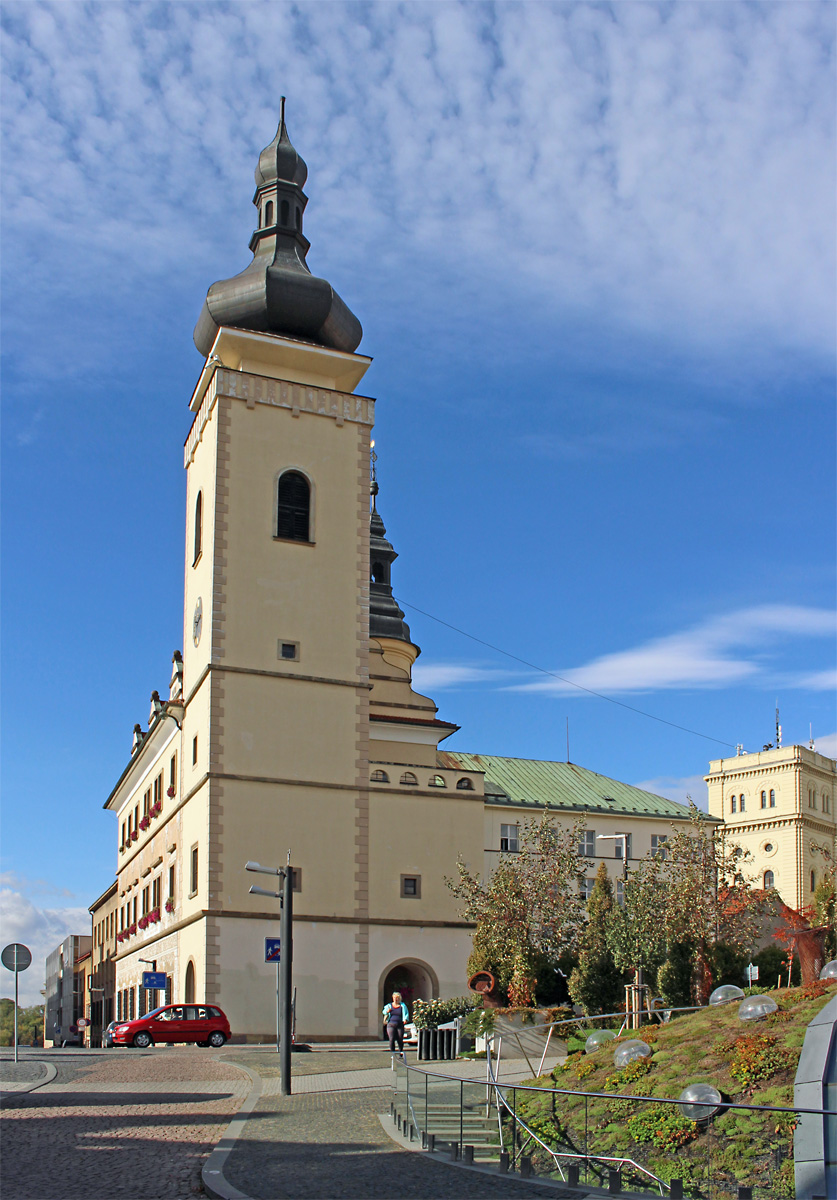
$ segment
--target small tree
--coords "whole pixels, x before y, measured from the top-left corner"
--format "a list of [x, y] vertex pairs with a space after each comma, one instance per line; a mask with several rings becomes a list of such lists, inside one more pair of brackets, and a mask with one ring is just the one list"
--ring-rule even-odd
[[751, 880], [745, 873], [750, 853], [730, 842], [725, 825], [716, 826], [690, 802], [690, 827], [677, 832], [666, 844], [666, 872], [669, 884], [663, 892], [665, 925], [669, 944], [692, 944], [692, 998], [695, 1003], [705, 1003], [712, 986], [712, 946], [724, 942], [732, 952], [750, 955], [758, 939], [765, 900], [763, 892], [753, 890]]
[[458, 878], [445, 881], [462, 906], [463, 917], [476, 923], [473, 952], [469, 961], [469, 972], [484, 969], [493, 971], [512, 1005], [526, 1006], [534, 1004], [538, 972], [548, 963], [556, 963], [562, 953], [575, 947], [584, 917], [584, 901], [579, 891], [579, 880], [588, 863], [578, 857], [582, 820], [568, 827], [557, 826], [548, 810], [540, 820], [525, 823], [519, 853], [503, 858], [487, 883], [469, 871], [461, 858], [457, 860]]
[[588, 921], [579, 938], [579, 964], [570, 976], [569, 989], [572, 999], [582, 1007], [586, 1014], [614, 1012], [622, 999], [623, 978], [615, 965], [608, 941], [608, 934], [613, 918], [614, 904], [613, 889], [606, 863], [602, 862], [599, 866], [593, 888], [587, 904]]
[[644, 972], [653, 980], [659, 967], [665, 956], [666, 946], [666, 930], [665, 921], [666, 901], [669, 888], [668, 881], [663, 877], [661, 859], [653, 857], [641, 861], [637, 869], [629, 873], [623, 887], [623, 903], [614, 908], [608, 932], [608, 943], [616, 968], [623, 972], [638, 970]]

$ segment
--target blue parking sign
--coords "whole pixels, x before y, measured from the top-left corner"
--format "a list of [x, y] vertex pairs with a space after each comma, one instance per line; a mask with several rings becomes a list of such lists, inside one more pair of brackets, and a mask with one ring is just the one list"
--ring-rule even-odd
[[278, 963], [280, 959], [281, 938], [265, 937], [265, 963]]

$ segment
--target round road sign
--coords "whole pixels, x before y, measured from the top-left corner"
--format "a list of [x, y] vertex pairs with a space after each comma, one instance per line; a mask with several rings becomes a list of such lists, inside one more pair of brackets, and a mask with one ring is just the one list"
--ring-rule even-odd
[[77, 1020], [76, 1025], [78, 1029], [83, 1029], [87, 1027], [90, 1023], [88, 1019], [84, 1017], [79, 1017]]
[[16, 973], [26, 969], [30, 966], [32, 959], [31, 951], [23, 944], [13, 943], [6, 946], [0, 954], [0, 960], [6, 968]]

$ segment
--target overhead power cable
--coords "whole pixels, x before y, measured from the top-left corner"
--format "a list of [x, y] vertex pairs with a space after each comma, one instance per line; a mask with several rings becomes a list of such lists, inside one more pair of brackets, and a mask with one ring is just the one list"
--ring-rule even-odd
[[612, 697], [588, 688], [541, 666], [530, 662], [506, 650], [468, 632], [404, 600], [399, 596], [399, 603], [449, 629], [491, 650], [523, 665], [530, 669], [555, 679], [567, 685], [639, 715], [692, 735], [727, 747], [736, 748], [734, 744], [686, 727], [654, 714], [638, 708]]

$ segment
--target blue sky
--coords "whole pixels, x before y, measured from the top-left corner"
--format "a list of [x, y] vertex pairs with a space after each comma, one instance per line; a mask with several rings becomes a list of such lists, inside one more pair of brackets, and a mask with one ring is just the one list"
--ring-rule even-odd
[[[255, 158], [275, 132], [279, 95], [287, 94], [290, 135], [307, 162], [309, 265], [332, 282], [365, 325], [361, 350], [375, 358], [362, 388], [376, 397], [381, 510], [399, 554], [393, 581], [423, 652], [415, 679], [462, 728], [449, 745], [472, 751], [562, 759], [568, 718], [573, 761], [675, 797], [703, 799], [708, 758], [771, 741], [777, 697], [786, 741], [808, 741], [835, 754], [835, 9], [829, 4], [634, 4], [5, 4], [2, 9], [3, 129], [3, 935], [45, 953], [114, 876], [116, 835], [102, 803], [127, 760], [133, 723], [146, 720], [151, 689], [166, 687], [171, 651], [182, 644], [183, 440], [189, 424], [188, 399], [202, 363], [190, 338], [208, 284], [247, 265]], [[552, 673], [696, 732], [686, 733], [580, 691], [455, 633], [417, 608]]]

